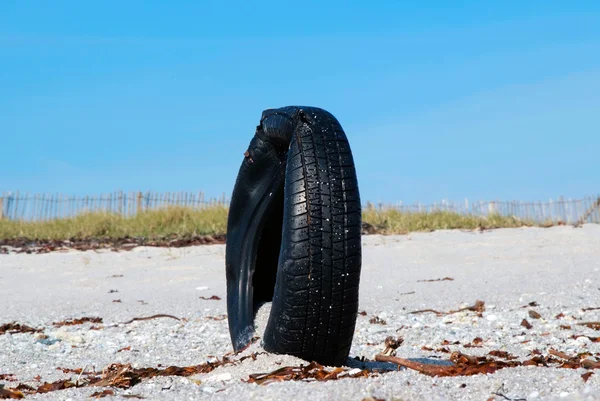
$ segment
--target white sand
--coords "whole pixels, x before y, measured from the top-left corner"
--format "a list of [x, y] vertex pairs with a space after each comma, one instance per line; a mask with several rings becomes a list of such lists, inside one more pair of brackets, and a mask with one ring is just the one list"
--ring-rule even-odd
[[[387, 335], [402, 336], [405, 342], [398, 350], [398, 357], [448, 358], [448, 354], [422, 350], [422, 346], [438, 349], [443, 340], [465, 344], [480, 336], [484, 341], [484, 348], [464, 348], [460, 345], [448, 345], [448, 349], [481, 356], [491, 350], [505, 350], [525, 360], [534, 348], [546, 353], [551, 348], [573, 355], [584, 350], [600, 356], [600, 344], [570, 337], [577, 333], [600, 337], [600, 331], [574, 325], [579, 321], [600, 321], [600, 310], [583, 312], [581, 308], [600, 307], [600, 225], [587, 225], [581, 228], [568, 227], [508, 229], [480, 232], [445, 231], [397, 236], [364, 236], [361, 308], [369, 314], [359, 317], [351, 355], [372, 358], [383, 349], [382, 343]], [[40, 374], [42, 382], [78, 376], [57, 371], [56, 367], [101, 369], [113, 363], [132, 363], [135, 367], [186, 366], [198, 364], [231, 351], [226, 320], [210, 320], [205, 317], [225, 315], [224, 245], [213, 245], [177, 249], [137, 248], [130, 252], [69, 252], [38, 255], [12, 254], [0, 256], [0, 324], [15, 321], [44, 329], [50, 340], [61, 339], [50, 346], [37, 342], [33, 334], [0, 335], [0, 374], [12, 373], [22, 383], [40, 385], [33, 379]], [[391, 400], [487, 400], [497, 390], [511, 399], [544, 400], [600, 400], [600, 370], [585, 383], [581, 377], [585, 370], [527, 367], [501, 370], [493, 374], [468, 377], [433, 378], [408, 370], [382, 374], [378, 377], [321, 382], [284, 382], [261, 386], [242, 382], [250, 375], [304, 362], [288, 356], [259, 355], [256, 361], [247, 360], [236, 366], [224, 366], [210, 373], [189, 378], [167, 377], [147, 380], [127, 391], [115, 390], [117, 394], [139, 394], [148, 399], [299, 400], [362, 399], [369, 396]], [[486, 310], [481, 318], [470, 312], [438, 317], [431, 313], [411, 315], [407, 312], [429, 308], [446, 311], [472, 304], [478, 299], [485, 301]], [[104, 330], [89, 330], [90, 324], [53, 328], [51, 322], [84, 316], [96, 316], [104, 318]], [[27, 398], [38, 399], [83, 399], [99, 388], [67, 389]], [[161, 313], [188, 319], [184, 322], [166, 318], [115, 325], [126, 320]], [[265, 304], [258, 319], [259, 336], [270, 307]], [[388, 323], [374, 326], [368, 320], [377, 314]], [[527, 314], [531, 308], [540, 313], [543, 319], [533, 319]], [[534, 326], [529, 331], [519, 325], [524, 317]], [[451, 277], [452, 281], [422, 282], [418, 281]], [[214, 295], [223, 298], [219, 301], [199, 299]], [[539, 307], [520, 308], [535, 300]], [[570, 330], [562, 330], [559, 325], [572, 325]], [[0, 381], [10, 387], [18, 382]], [[248, 352], [260, 350], [257, 343]], [[131, 345], [131, 351], [117, 351]], [[560, 312], [567, 317], [555, 319]]]

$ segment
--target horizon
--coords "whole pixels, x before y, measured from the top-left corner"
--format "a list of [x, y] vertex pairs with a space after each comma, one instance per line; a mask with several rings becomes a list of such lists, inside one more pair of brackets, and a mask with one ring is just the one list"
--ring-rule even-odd
[[181, 2], [169, 6], [156, 1], [106, 2], [95, 5], [64, 0], [53, 4], [6, 2], [0, 5], [0, 128], [3, 152], [0, 161], [0, 192], [60, 193], [81, 196], [121, 191], [202, 192], [208, 197], [230, 196], [243, 155], [264, 109], [292, 105], [320, 106], [336, 116], [346, 132], [354, 156], [362, 202], [403, 204], [492, 200], [543, 201], [563, 197], [579, 199], [599, 193], [595, 161], [600, 147], [597, 132], [600, 104], [600, 3], [582, 1], [569, 5], [511, 1], [485, 6], [472, 1], [454, 8], [439, 0], [413, 6], [386, 1], [371, 5], [334, 1], [323, 4], [312, 1], [291, 5], [265, 1], [260, 8], [241, 2]]

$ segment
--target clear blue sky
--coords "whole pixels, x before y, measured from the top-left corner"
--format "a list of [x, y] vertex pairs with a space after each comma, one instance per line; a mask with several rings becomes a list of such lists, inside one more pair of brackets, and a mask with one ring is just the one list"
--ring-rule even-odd
[[600, 1], [324, 1], [60, 1], [0, 1], [0, 191], [57, 192], [67, 194], [97, 194], [116, 190], [205, 191], [210, 196], [229, 195], [246, 148], [263, 109], [297, 104], [324, 107], [339, 118], [350, 140], [356, 162], [363, 201], [406, 202], [472, 199], [543, 200], [559, 196], [578, 197], [600, 191]]

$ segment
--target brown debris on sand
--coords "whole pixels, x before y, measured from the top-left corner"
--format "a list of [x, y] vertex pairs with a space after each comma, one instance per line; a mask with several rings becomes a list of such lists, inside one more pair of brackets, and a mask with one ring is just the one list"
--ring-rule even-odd
[[8, 253], [9, 251], [17, 253], [40, 254], [56, 251], [77, 250], [82, 251], [106, 249], [116, 251], [128, 251], [138, 246], [159, 247], [166, 247], [175, 248], [200, 245], [224, 244], [226, 238], [225, 234], [211, 236], [207, 235], [181, 238], [173, 237], [154, 239], [139, 237], [109, 238], [74, 238], [67, 240], [38, 240], [26, 238], [4, 239], [0, 239], [0, 253]]

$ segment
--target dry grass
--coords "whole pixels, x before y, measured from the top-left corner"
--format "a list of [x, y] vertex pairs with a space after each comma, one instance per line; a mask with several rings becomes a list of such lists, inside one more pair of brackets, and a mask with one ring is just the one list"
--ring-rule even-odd
[[373, 208], [367, 208], [363, 210], [363, 222], [367, 223], [373, 226], [378, 233], [387, 234], [405, 234], [411, 232], [440, 230], [443, 229], [471, 229], [482, 228], [486, 229], [499, 228], [509, 228], [535, 225], [533, 223], [524, 221], [514, 217], [507, 217], [498, 215], [484, 216], [474, 216], [444, 211], [439, 211], [426, 213], [412, 212], [401, 212], [397, 210], [389, 209], [380, 210]]
[[143, 212], [131, 217], [124, 218], [116, 214], [102, 213], [88, 213], [72, 218], [35, 222], [10, 221], [6, 220], [0, 221], [0, 238], [62, 239], [105, 237], [115, 238], [132, 237], [163, 238], [168, 236], [187, 237], [197, 235], [212, 235], [225, 233], [226, 228], [227, 214], [228, 208], [217, 206], [201, 210], [196, 210], [180, 207], [174, 207]]
[[[183, 238], [198, 235], [216, 235], [225, 233], [228, 209], [222, 206], [216, 206], [199, 210], [180, 207], [175, 207], [143, 212], [134, 216], [125, 218], [114, 214], [102, 213], [93, 213], [83, 214], [73, 218], [34, 222], [0, 220], [0, 238], [5, 239], [19, 238], [46, 239], [99, 238], [104, 237], [117, 238], [130, 237], [161, 238], [172, 236]], [[477, 216], [468, 216], [450, 212], [414, 213], [401, 212], [391, 209], [379, 209], [368, 207], [363, 210], [363, 222], [372, 225], [379, 234], [405, 234], [409, 232], [449, 229], [499, 228], [529, 226], [533, 224], [515, 218], [496, 215], [487, 217]]]

